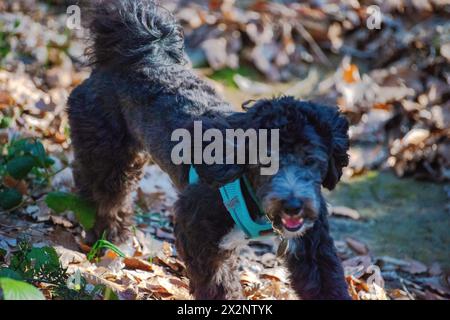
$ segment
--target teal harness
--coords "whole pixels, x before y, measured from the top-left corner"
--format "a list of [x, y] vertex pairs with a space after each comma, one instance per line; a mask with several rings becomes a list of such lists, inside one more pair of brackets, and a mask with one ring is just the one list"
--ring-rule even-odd
[[[266, 235], [268, 233], [273, 231], [272, 223], [269, 220], [264, 213], [252, 188], [248, 180], [244, 175], [243, 177], [235, 180], [225, 185], [219, 189], [224, 204], [230, 214], [236, 225], [246, 234], [248, 238], [255, 238]], [[248, 209], [241, 187], [241, 179], [247, 190], [255, 203], [257, 204], [261, 218], [256, 221], [253, 220]], [[199, 182], [199, 176], [192, 165], [189, 172], [189, 184], [194, 184]]]

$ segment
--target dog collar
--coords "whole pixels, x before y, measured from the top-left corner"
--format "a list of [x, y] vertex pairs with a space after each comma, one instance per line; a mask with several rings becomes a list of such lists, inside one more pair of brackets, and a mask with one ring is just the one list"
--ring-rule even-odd
[[[255, 238], [263, 236], [270, 232], [273, 232], [272, 224], [264, 213], [254, 192], [247, 178], [243, 176], [223, 186], [219, 189], [223, 202], [227, 210], [230, 214], [236, 225], [246, 234], [248, 238]], [[253, 200], [257, 204], [261, 218], [256, 221], [252, 219], [243, 194], [241, 186], [241, 179]], [[194, 184], [199, 182], [199, 177], [194, 167], [191, 165], [189, 173], [189, 184]]]

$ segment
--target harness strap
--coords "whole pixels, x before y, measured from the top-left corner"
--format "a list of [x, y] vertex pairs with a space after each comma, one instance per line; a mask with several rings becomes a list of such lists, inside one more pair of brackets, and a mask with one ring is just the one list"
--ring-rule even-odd
[[[249, 238], [255, 238], [265, 235], [263, 234], [273, 230], [272, 224], [266, 216], [262, 215], [261, 219], [257, 221], [254, 221], [251, 216], [242, 192], [240, 179], [237, 179], [223, 186], [219, 189], [223, 202], [235, 223]], [[244, 183], [252, 198], [257, 204], [262, 214], [263, 212], [249, 182], [245, 176], [243, 178]], [[189, 172], [189, 183], [194, 184], [199, 182], [199, 177], [194, 167], [192, 165]]]

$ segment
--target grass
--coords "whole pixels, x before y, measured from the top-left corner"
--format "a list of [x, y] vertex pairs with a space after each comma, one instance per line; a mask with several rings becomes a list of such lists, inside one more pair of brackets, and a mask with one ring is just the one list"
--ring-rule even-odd
[[238, 74], [252, 80], [259, 80], [261, 77], [255, 69], [251, 67], [247, 66], [241, 66], [236, 69], [226, 68], [216, 71], [212, 75], [208, 76], [212, 79], [221, 83], [227, 87], [229, 87], [237, 89], [238, 87], [234, 80], [234, 75]]

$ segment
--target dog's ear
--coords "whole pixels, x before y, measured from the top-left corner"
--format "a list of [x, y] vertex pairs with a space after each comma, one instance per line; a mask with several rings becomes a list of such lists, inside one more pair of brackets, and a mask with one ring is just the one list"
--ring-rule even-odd
[[349, 125], [347, 119], [342, 115], [340, 113], [337, 108], [333, 108], [334, 110], [328, 108], [328, 114], [325, 118], [329, 128], [330, 137], [329, 141], [330, 145], [330, 153], [327, 172], [322, 184], [326, 188], [330, 190], [334, 189], [341, 177], [343, 168], [349, 164], [349, 157], [347, 153], [349, 147], [349, 140], [348, 133]]

